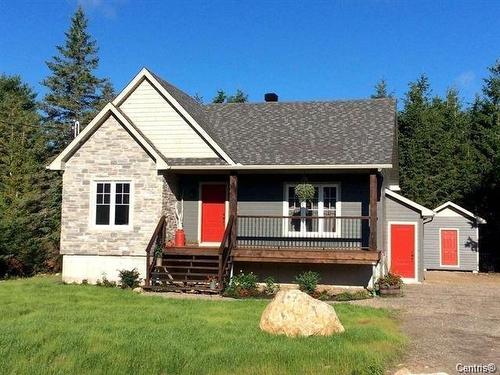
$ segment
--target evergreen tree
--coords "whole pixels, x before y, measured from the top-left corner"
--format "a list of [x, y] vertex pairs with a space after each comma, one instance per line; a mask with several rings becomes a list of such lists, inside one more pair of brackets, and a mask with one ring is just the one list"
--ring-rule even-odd
[[107, 80], [97, 78], [94, 73], [98, 66], [99, 60], [97, 53], [98, 49], [95, 41], [87, 31], [87, 19], [82, 8], [80, 6], [72, 17], [69, 30], [65, 33], [66, 37], [65, 45], [57, 46], [58, 54], [46, 63], [52, 74], [42, 82], [49, 90], [44, 99], [42, 105], [45, 114], [54, 152], [59, 152], [70, 142], [73, 137], [72, 127], [75, 121], [79, 121], [81, 128], [88, 124], [102, 106], [105, 96], [113, 92], [112, 87]]
[[204, 104], [204, 100], [203, 95], [202, 97], [199, 93], [195, 93], [195, 96], [194, 94], [193, 98], [198, 104], [202, 105]]
[[237, 89], [234, 95], [232, 95], [228, 96], [223, 90], [218, 90], [216, 96], [212, 99], [212, 103], [244, 103], [248, 101], [248, 95], [241, 90]]
[[391, 98], [393, 97], [392, 93], [389, 93], [388, 90], [387, 82], [383, 79], [382, 79], [374, 86], [375, 92], [371, 96], [371, 98], [375, 99], [380, 98]]
[[235, 94], [228, 97], [227, 100], [228, 103], [244, 103], [248, 101], [248, 95], [243, 92], [242, 90], [238, 89], [237, 90]]
[[477, 155], [470, 140], [470, 122], [467, 113], [462, 110], [457, 91], [453, 89], [448, 90], [445, 98], [436, 97], [431, 98], [430, 86], [426, 76], [422, 76], [415, 82], [410, 84], [410, 88], [406, 96], [403, 109], [399, 114], [399, 131], [398, 138], [400, 158], [400, 169], [401, 185], [405, 195], [422, 204], [433, 207], [450, 200], [460, 203], [464, 200], [464, 196], [474, 189], [478, 180]]
[[218, 90], [216, 96], [212, 99], [212, 103], [223, 103], [226, 101], [227, 97], [227, 96], [223, 90]]
[[498, 233], [500, 233], [500, 115], [500, 59], [489, 69], [490, 75], [484, 81], [483, 96], [477, 96], [470, 110], [471, 132], [471, 141], [478, 156], [478, 170], [479, 182], [476, 186], [476, 190], [471, 192], [468, 201], [474, 204], [472, 208], [487, 220], [487, 225], [482, 227], [481, 263], [482, 267], [490, 270], [495, 268], [500, 270], [500, 252], [498, 248]]
[[47, 256], [45, 243], [46, 235], [45, 228], [47, 220], [43, 210], [44, 194], [42, 188], [46, 173], [42, 165], [45, 157], [45, 143], [40, 125], [40, 119], [36, 110], [35, 95], [29, 87], [21, 82], [19, 77], [0, 76], [0, 277], [9, 274], [28, 275], [38, 271], [43, 270]]

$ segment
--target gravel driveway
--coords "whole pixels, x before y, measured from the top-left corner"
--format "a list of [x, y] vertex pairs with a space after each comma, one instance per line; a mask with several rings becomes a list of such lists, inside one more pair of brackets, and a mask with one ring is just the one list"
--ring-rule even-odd
[[401, 298], [389, 298], [359, 301], [359, 304], [397, 309], [400, 313], [403, 329], [410, 339], [408, 354], [401, 365], [415, 372], [425, 372], [444, 371], [450, 374], [456, 374], [456, 363], [469, 364], [482, 364], [495, 363], [497, 367], [496, 373], [500, 373], [500, 274], [479, 274], [435, 271], [426, 273], [426, 281], [419, 285], [409, 285], [405, 287], [405, 295]]

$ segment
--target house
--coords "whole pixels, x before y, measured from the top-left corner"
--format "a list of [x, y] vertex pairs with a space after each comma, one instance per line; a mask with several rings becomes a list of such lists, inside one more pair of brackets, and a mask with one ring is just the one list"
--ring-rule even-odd
[[432, 220], [427, 221], [424, 226], [424, 268], [430, 270], [447, 270], [468, 271], [479, 272], [479, 225], [487, 223], [485, 220], [460, 206], [452, 202], [447, 202], [434, 209], [435, 214]]
[[[312, 102], [279, 102], [276, 95], [266, 95], [266, 102], [201, 105], [179, 89], [144, 68], [112, 102], [107, 105], [48, 167], [63, 172], [61, 247], [64, 280], [94, 282], [105, 274], [110, 279], [117, 279], [117, 270], [138, 268], [148, 288], [158, 289], [206, 289], [208, 280], [216, 279], [219, 290], [239, 270], [254, 271], [261, 277], [272, 275], [280, 282], [290, 282], [301, 270], [318, 270], [325, 284], [369, 286], [390, 267], [410, 281], [421, 281], [423, 277], [423, 220], [434, 213], [398, 195], [397, 130], [395, 100], [388, 99]], [[295, 193], [295, 186], [305, 180], [314, 186], [314, 198], [308, 203], [301, 203]], [[186, 246], [176, 246], [172, 241], [176, 227], [176, 208], [182, 211]]]

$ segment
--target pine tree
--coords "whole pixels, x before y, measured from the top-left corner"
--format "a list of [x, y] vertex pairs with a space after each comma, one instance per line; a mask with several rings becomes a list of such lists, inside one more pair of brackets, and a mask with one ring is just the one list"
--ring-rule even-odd
[[212, 99], [212, 103], [223, 103], [226, 101], [227, 97], [227, 96], [223, 90], [218, 90], [216, 96]]
[[78, 120], [82, 129], [87, 125], [103, 105], [104, 96], [113, 91], [108, 81], [104, 79], [97, 78], [94, 73], [98, 66], [99, 60], [96, 42], [87, 31], [88, 22], [83, 10], [80, 6], [72, 17], [69, 30], [65, 33], [66, 37], [65, 45], [57, 46], [58, 54], [46, 63], [52, 74], [42, 82], [49, 90], [42, 103], [42, 108], [45, 112], [47, 124], [55, 153], [59, 152], [73, 139], [72, 125]]
[[248, 95], [243, 92], [242, 90], [238, 89], [237, 90], [235, 94], [228, 97], [227, 98], [227, 103], [244, 103], [248, 101]]
[[371, 98], [375, 99], [382, 98], [392, 98], [393, 94], [388, 92], [388, 88], [387, 83], [384, 79], [382, 79], [374, 86], [375, 92], [371, 96]]
[[241, 90], [237, 89], [234, 95], [232, 95], [228, 96], [223, 90], [218, 90], [216, 96], [212, 99], [212, 103], [244, 103], [248, 101], [248, 95]]
[[43, 269], [48, 256], [44, 243], [46, 219], [43, 212], [44, 193], [42, 189], [45, 172], [42, 165], [45, 155], [46, 143], [43, 138], [39, 115], [36, 110], [35, 95], [29, 87], [21, 82], [19, 77], [0, 76], [0, 277], [7, 273], [12, 274], [28, 275]]
[[481, 266], [487, 269], [500, 269], [500, 252], [498, 248], [498, 233], [500, 233], [500, 113], [500, 59], [489, 69], [490, 75], [484, 81], [483, 96], [477, 96], [470, 110], [471, 132], [471, 141], [478, 156], [478, 183], [475, 190], [469, 196], [469, 204], [474, 204], [473, 210], [478, 213], [487, 220], [487, 225], [482, 227], [481, 234], [482, 239]]

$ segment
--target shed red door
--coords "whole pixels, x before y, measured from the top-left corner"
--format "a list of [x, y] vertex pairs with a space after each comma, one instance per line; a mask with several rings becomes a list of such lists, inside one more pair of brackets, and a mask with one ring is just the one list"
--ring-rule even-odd
[[415, 278], [415, 226], [410, 224], [391, 224], [391, 272], [405, 278]]
[[201, 242], [221, 242], [225, 231], [225, 213], [226, 187], [222, 184], [204, 184], [201, 188], [201, 198], [202, 202], [201, 213]]
[[442, 229], [441, 232], [441, 261], [442, 265], [453, 266], [458, 266], [458, 235], [457, 230], [447, 229]]

